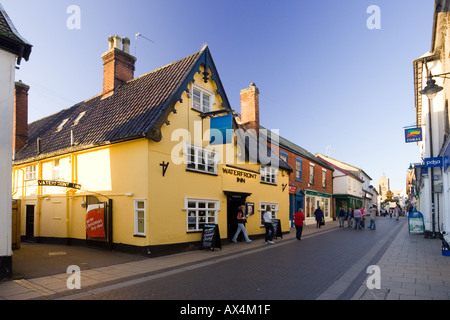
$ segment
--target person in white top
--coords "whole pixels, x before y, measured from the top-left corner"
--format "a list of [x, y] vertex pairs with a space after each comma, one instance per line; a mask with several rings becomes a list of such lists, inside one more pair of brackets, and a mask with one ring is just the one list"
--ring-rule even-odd
[[270, 211], [266, 211], [263, 216], [265, 228], [266, 228], [265, 241], [266, 244], [271, 244], [275, 243], [272, 241], [275, 231], [272, 222], [272, 214]]

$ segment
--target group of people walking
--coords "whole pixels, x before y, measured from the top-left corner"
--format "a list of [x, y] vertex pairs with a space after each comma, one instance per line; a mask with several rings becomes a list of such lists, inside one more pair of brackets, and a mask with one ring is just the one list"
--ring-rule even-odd
[[[237, 219], [237, 229], [231, 241], [235, 244], [240, 233], [242, 233], [246, 242], [251, 244], [252, 240], [248, 236], [245, 226], [245, 224], [249, 215], [246, 211], [246, 205], [242, 205], [238, 208]], [[272, 215], [270, 211], [266, 211], [263, 215], [263, 218], [266, 231], [265, 236], [265, 244], [273, 244], [273, 237], [275, 236], [275, 232], [274, 227], [272, 223]]]
[[349, 210], [345, 210], [341, 205], [338, 215], [339, 223], [339, 227], [344, 227], [345, 220], [347, 223], [347, 227], [353, 227], [361, 230], [365, 228], [367, 218], [370, 219], [370, 223], [368, 227], [369, 229], [374, 230], [376, 229], [376, 216], [377, 210], [375, 205], [368, 210], [363, 207], [356, 206], [355, 208], [349, 208]]
[[[365, 228], [366, 220], [369, 219], [370, 221], [368, 228], [372, 230], [376, 230], [376, 223], [375, 225], [377, 209], [375, 205], [367, 210], [363, 207], [357, 206], [354, 208], [350, 208], [347, 210], [341, 205], [338, 215], [339, 227], [344, 227], [345, 222], [347, 222], [347, 227], [353, 227], [361, 230]], [[239, 207], [237, 217], [237, 229], [235, 234], [232, 239], [232, 242], [236, 242], [238, 236], [242, 231], [245, 241], [248, 243], [252, 242], [248, 236], [245, 227], [246, 220], [248, 216], [245, 211], [245, 206], [243, 205]], [[263, 214], [264, 224], [266, 229], [265, 240], [265, 244], [273, 244], [273, 239], [275, 232], [272, 222], [271, 212], [269, 210]], [[302, 209], [299, 209], [294, 215], [294, 225], [296, 229], [296, 239], [301, 240], [302, 233], [305, 222], [305, 216]], [[325, 222], [323, 212], [319, 206], [314, 212], [316, 223], [316, 228], [320, 228]]]

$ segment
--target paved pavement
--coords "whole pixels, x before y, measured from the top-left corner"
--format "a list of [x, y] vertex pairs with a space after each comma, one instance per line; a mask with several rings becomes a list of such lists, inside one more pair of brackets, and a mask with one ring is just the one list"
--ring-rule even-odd
[[[34, 244], [23, 244], [20, 250], [13, 251], [13, 280], [0, 282], [0, 300], [57, 299], [70, 299], [87, 298], [90, 294], [110, 288], [120, 287], [124, 283], [131, 283], [138, 281], [144, 276], [147, 280], [162, 274], [168, 274], [195, 267], [222, 259], [232, 258], [239, 254], [247, 254], [256, 250], [263, 250], [267, 246], [262, 239], [257, 239], [250, 243], [224, 244], [221, 250], [198, 250], [154, 258], [147, 258], [142, 256], [81, 247]], [[429, 299], [450, 299], [450, 257], [441, 256], [441, 240], [424, 239], [421, 235], [409, 235], [405, 217], [403, 220], [404, 226], [383, 255], [377, 264], [381, 271], [381, 289], [368, 290], [365, 280], [352, 299], [357, 300]], [[67, 282], [70, 276], [65, 269], [70, 265], [80, 266], [81, 272], [81, 290], [68, 289]], [[303, 238], [312, 237], [324, 232], [331, 232], [338, 229], [338, 222], [329, 222], [319, 230], [311, 224], [304, 228]], [[295, 229], [276, 240], [277, 244], [295, 240]], [[325, 294], [321, 299], [328, 299]]]

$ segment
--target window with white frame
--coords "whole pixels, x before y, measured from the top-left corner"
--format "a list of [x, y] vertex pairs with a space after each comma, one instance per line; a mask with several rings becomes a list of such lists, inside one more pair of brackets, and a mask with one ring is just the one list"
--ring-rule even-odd
[[212, 107], [214, 102], [214, 94], [211, 92], [199, 86], [193, 84], [191, 93], [192, 97], [192, 107], [193, 109], [204, 113], [212, 111]]
[[187, 224], [187, 232], [198, 232], [202, 231], [205, 224], [217, 224], [217, 220], [218, 212], [220, 208], [220, 204], [219, 200], [204, 199], [190, 198], [185, 198], [185, 205]]
[[37, 165], [29, 165], [31, 166], [27, 166], [25, 170], [25, 180], [36, 180], [37, 178]]
[[69, 119], [64, 119], [59, 125], [57, 128], [57, 130], [58, 132], [62, 130], [65, 124], [67, 123]]
[[60, 179], [60, 159], [56, 159], [53, 161], [52, 172], [52, 178], [53, 180], [57, 180]]
[[298, 181], [302, 181], [302, 159], [300, 158], [296, 158], [296, 163], [295, 180]]
[[186, 144], [186, 169], [206, 173], [213, 174], [217, 174], [217, 161], [215, 151], [211, 149], [208, 149], [189, 144]]
[[261, 165], [260, 170], [260, 176], [261, 182], [273, 184], [276, 184], [277, 182], [278, 169], [273, 167]]
[[276, 219], [277, 217], [278, 207], [278, 203], [261, 202], [259, 203], [260, 209], [260, 219], [261, 217], [260, 225], [263, 226], [264, 226], [264, 222], [263, 215], [268, 211], [272, 212], [271, 213], [271, 217], [272, 219]]
[[141, 199], [138, 199], [134, 200], [134, 235], [137, 236], [145, 236], [146, 234], [145, 226], [146, 206], [146, 201]]
[[322, 187], [325, 188], [326, 188], [327, 185], [326, 176], [327, 173], [325, 169], [322, 169]]
[[315, 165], [311, 163], [310, 166], [309, 185], [314, 185], [315, 175], [314, 168], [315, 170]]

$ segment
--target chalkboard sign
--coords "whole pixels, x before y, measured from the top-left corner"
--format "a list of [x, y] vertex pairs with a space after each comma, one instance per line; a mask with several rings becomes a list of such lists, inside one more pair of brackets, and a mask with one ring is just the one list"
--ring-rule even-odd
[[217, 224], [205, 224], [203, 228], [201, 244], [201, 249], [206, 248], [210, 248], [208, 249], [214, 250], [214, 248], [218, 248], [222, 249], [222, 247], [220, 237], [219, 228]]
[[274, 228], [275, 234], [274, 232], [274, 236], [275, 238], [280, 237], [282, 238], [281, 221], [278, 219], [273, 219], [271, 222]]

